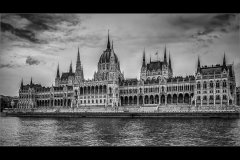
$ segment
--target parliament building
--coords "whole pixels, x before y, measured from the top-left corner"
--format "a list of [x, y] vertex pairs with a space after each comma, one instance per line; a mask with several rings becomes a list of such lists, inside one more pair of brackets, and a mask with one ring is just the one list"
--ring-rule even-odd
[[174, 77], [170, 54], [167, 57], [167, 50], [166, 45], [164, 50], [163, 61], [158, 60], [152, 61], [151, 57], [149, 62], [146, 61], [145, 50], [143, 51], [142, 64], [140, 71], [140, 79], [135, 78], [131, 79], [125, 78], [120, 68], [119, 60], [114, 50], [113, 43], [110, 43], [109, 33], [108, 36], [107, 47], [100, 56], [97, 66], [98, 70], [94, 74], [92, 80], [86, 80], [84, 77], [84, 72], [80, 57], [79, 48], [77, 53], [76, 68], [74, 73], [71, 63], [68, 72], [60, 73], [58, 64], [55, 80], [55, 85], [50, 87], [45, 87], [39, 84], [33, 83], [32, 78], [29, 84], [24, 85], [22, 80], [19, 92], [18, 108], [56, 107], [54, 106], [69, 107], [102, 106], [106, 107], [109, 106], [115, 107], [120, 106], [140, 106], [175, 105], [209, 106], [228, 106], [236, 104], [236, 86], [234, 69], [233, 64], [227, 64], [225, 54], [221, 64], [206, 66], [201, 65], [199, 56], [197, 62], [197, 69], [193, 75], [183, 77], [181, 76]]

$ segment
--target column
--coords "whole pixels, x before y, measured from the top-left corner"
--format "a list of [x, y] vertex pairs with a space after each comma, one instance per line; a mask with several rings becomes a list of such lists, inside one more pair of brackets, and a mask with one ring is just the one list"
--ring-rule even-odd
[[165, 105], [167, 105], [167, 95], [165, 93]]
[[216, 98], [214, 94], [213, 98], [214, 96], [214, 107], [215, 105], [215, 98]]
[[200, 99], [201, 101], [201, 107], [202, 105], [202, 95]]
[[176, 105], [178, 105], [178, 93], [177, 96], [177, 101]]
[[221, 97], [221, 108], [222, 106], [222, 99], [223, 95], [221, 93], [220, 99]]
[[137, 106], [139, 106], [139, 95], [137, 95]]
[[207, 97], [207, 106], [209, 106], [209, 94]]
[[159, 105], [161, 105], [161, 95], [159, 93]]

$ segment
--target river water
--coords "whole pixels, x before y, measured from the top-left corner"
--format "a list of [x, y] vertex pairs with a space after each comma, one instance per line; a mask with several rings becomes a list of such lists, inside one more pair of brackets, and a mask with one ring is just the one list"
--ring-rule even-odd
[[187, 118], [183, 119], [157, 118], [29, 118], [7, 117], [0, 117], [0, 146], [79, 146], [240, 146], [240, 119], [193, 119]]

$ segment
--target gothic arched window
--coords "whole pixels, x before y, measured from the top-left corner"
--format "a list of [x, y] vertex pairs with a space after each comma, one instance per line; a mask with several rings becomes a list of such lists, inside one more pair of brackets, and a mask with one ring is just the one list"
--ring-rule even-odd
[[225, 79], [223, 82], [223, 87], [226, 87], [227, 85]]
[[201, 85], [199, 81], [197, 84], [197, 89], [201, 89]]
[[207, 100], [207, 96], [203, 96], [203, 100]]
[[216, 83], [216, 88], [219, 88], [220, 86], [220, 84], [218, 80]]
[[207, 89], [207, 83], [208, 82], [204, 81], [203, 88], [206, 89]]
[[213, 88], [213, 83], [214, 82], [210, 81], [210, 88]]

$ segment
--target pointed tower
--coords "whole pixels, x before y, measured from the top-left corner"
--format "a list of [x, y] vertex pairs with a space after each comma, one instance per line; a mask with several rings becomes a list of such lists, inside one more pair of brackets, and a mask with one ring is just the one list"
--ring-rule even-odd
[[150, 64], [151, 62], [151, 54], [150, 56]]
[[201, 68], [200, 63], [200, 59], [198, 55], [198, 61], [197, 68], [197, 72], [200, 72], [200, 66]]
[[225, 53], [224, 51], [223, 63], [224, 68], [226, 65], [226, 60]]
[[32, 76], [30, 82], [30, 86], [32, 89], [33, 84], [32, 80]]
[[59, 64], [58, 62], [57, 72], [55, 80], [55, 86], [57, 86], [58, 88], [60, 81], [60, 73], [59, 68]]
[[23, 77], [22, 79], [20, 89], [23, 90]]
[[76, 67], [76, 73], [77, 71], [77, 70], [81, 70], [81, 63], [80, 59], [79, 46], [78, 48], [77, 58]]
[[166, 46], [165, 44], [164, 55], [164, 63], [167, 64], [167, 52], [166, 54], [167, 50], [166, 52]]
[[84, 78], [83, 72], [83, 68], [81, 64], [80, 55], [79, 48], [78, 46], [77, 60], [76, 64], [75, 77], [75, 84], [78, 83], [83, 82]]
[[146, 66], [145, 57], [145, 47], [143, 53], [143, 54], [142, 67], [145, 67]]
[[108, 29], [108, 40], [107, 45], [107, 49], [110, 49], [111, 44], [110, 44], [109, 31]]
[[224, 53], [223, 62], [223, 66], [222, 70], [224, 70], [224, 68], [227, 72], [227, 67], [226, 60], [225, 51]]
[[111, 50], [114, 51], [113, 46], [113, 39], [112, 41], [112, 45]]
[[169, 67], [168, 73], [169, 77], [172, 77], [173, 75], [172, 69], [171, 60], [170, 51], [169, 54], [169, 58], [168, 69]]
[[72, 70], [72, 60], [71, 62], [69, 72], [69, 73], [73, 73]]
[[169, 70], [172, 71], [171, 59], [170, 52], [169, 53]]
[[59, 64], [58, 62], [57, 73], [56, 78], [60, 78], [59, 68]]

